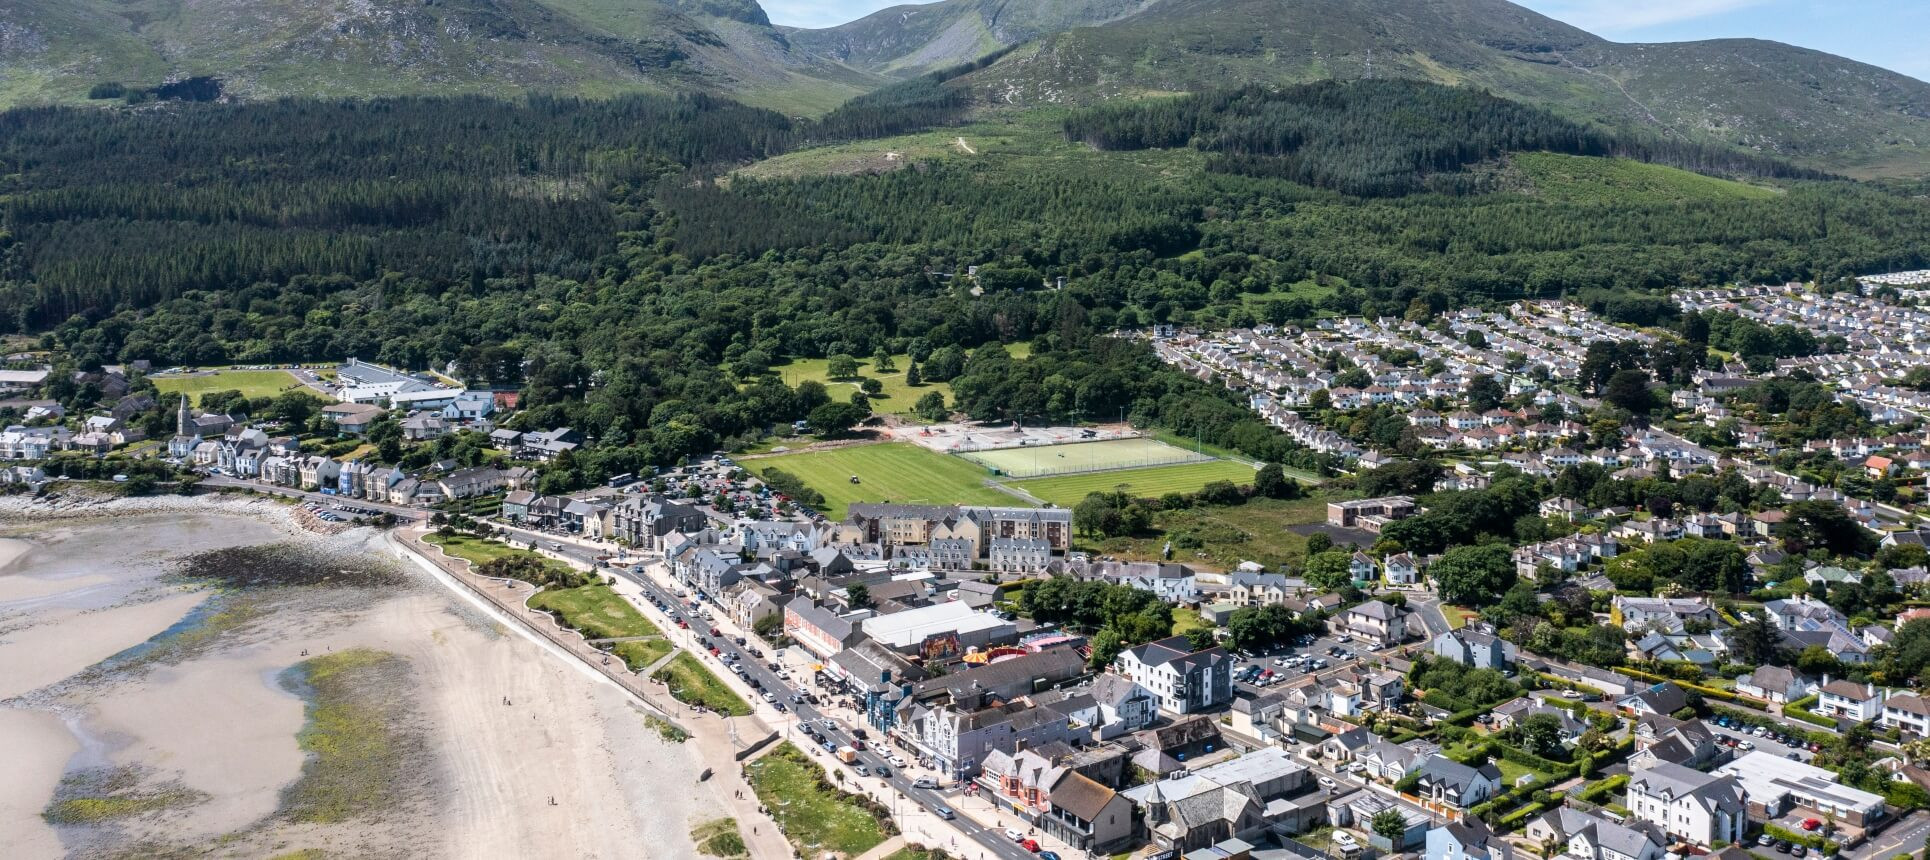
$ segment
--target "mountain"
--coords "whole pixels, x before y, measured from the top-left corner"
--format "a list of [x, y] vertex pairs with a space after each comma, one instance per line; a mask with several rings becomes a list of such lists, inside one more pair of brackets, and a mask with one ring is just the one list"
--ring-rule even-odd
[[816, 30], [786, 29], [794, 45], [863, 69], [886, 74], [912, 75], [971, 61], [996, 50], [1065, 30], [1096, 25], [1131, 17], [1152, 7], [1161, 0], [963, 0], [943, 0], [935, 3], [895, 6], [838, 27]]
[[1773, 42], [1741, 39], [1659, 44], [1617, 44], [1502, 0], [1040, 0], [1027, 4], [977, 0], [948, 0], [929, 6], [895, 7], [829, 30], [788, 32], [791, 41], [869, 71], [903, 75], [950, 62], [981, 48], [1016, 47], [990, 66], [952, 82], [988, 102], [1019, 105], [1080, 103], [1254, 83], [1298, 83], [1324, 79], [1404, 77], [1485, 88], [1500, 95], [1544, 105], [1570, 117], [1643, 127], [1663, 136], [1726, 143], [1816, 165], [1867, 173], [1930, 173], [1930, 83], [1828, 54]]
[[183, 78], [214, 77], [225, 94], [242, 98], [560, 91], [593, 96], [629, 91], [662, 92], [700, 91], [730, 94], [755, 104], [816, 113], [881, 84], [882, 79], [793, 48], [754, 0], [196, 0], [0, 0], [0, 106], [83, 101], [97, 85], [112, 82], [140, 89]]

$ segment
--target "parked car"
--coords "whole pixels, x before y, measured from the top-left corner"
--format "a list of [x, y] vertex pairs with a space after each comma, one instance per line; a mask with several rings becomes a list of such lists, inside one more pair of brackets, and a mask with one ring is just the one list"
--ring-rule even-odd
[[1025, 837], [1022, 831], [1012, 828], [1005, 828], [1004, 834], [1010, 841], [1017, 842], [1023, 841]]
[[914, 788], [935, 790], [939, 788], [937, 782], [929, 778], [922, 777], [915, 780], [913, 784]]

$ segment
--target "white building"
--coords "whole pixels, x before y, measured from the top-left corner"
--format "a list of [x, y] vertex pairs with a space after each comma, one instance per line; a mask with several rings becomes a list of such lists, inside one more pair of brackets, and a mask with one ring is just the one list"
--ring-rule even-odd
[[1674, 763], [1663, 762], [1632, 774], [1628, 787], [1628, 806], [1634, 818], [1653, 824], [1669, 835], [1704, 846], [1720, 841], [1735, 843], [1742, 839], [1747, 825], [1747, 806], [1743, 788], [1733, 776], [1719, 776], [1695, 771]]

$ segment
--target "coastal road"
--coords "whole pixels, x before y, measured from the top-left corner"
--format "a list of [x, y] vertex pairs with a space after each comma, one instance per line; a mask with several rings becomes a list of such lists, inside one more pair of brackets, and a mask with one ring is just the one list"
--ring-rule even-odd
[[319, 504], [330, 507], [342, 506], [379, 511], [391, 514], [405, 521], [419, 521], [429, 519], [433, 512], [417, 508], [392, 505], [360, 499], [347, 499], [337, 496], [256, 482], [220, 475], [209, 475], [199, 482], [201, 486], [246, 489], [259, 493]]
[[[681, 598], [648, 570], [660, 563], [653, 555], [631, 554], [645, 563], [604, 569], [640, 587], [646, 597], [671, 608], [692, 622], [692, 630], [683, 631], [670, 622], [665, 632], [676, 640], [680, 634], [717, 646], [723, 654], [737, 655], [736, 665], [744, 666], [746, 678], [784, 703], [795, 720], [784, 728], [786, 739], [816, 756], [831, 755], [803, 734], [800, 726], [806, 722], [835, 747], [849, 746], [856, 739], [848, 722], [835, 717], [830, 706], [793, 701], [792, 695], [811, 691], [811, 678], [797, 675], [787, 680], [768, 667], [774, 656], [768, 652], [761, 658], [751, 655], [731, 637], [744, 634], [748, 642], [757, 642], [748, 631], [738, 630], [715, 603], [702, 602], [718, 619], [705, 622], [689, 611], [690, 597]], [[959, 814], [943, 824], [983, 849], [976, 855], [983, 859], [1035, 860], [1035, 855], [1005, 836], [1001, 827], [984, 825], [964, 812], [959, 804], [981, 802], [964, 798], [955, 786], [950, 792], [915, 787], [915, 778], [892, 766], [891, 776], [880, 781], [901, 796], [897, 812], [911, 814], [946, 806]], [[573, 539], [506, 526], [505, 534], [521, 543], [536, 540], [546, 551], [593, 567], [612, 551]], [[875, 774], [891, 751], [871, 747], [880, 740], [873, 732], [858, 760]], [[715, 672], [731, 675], [731, 669], [694, 642], [678, 642]], [[819, 690], [821, 703], [835, 701], [836, 694]], [[699, 625], [721, 629], [727, 635], [714, 637]], [[878, 777], [858, 777], [851, 771], [853, 780], [870, 780]], [[861, 715], [851, 713], [848, 719], [858, 721]], [[831, 768], [847, 766], [829, 762]]]

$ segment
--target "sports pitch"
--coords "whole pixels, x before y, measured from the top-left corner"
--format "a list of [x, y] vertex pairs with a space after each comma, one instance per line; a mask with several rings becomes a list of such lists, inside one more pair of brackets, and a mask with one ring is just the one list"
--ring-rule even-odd
[[[987, 476], [980, 466], [907, 443], [885, 443], [753, 459], [743, 463], [752, 473], [773, 467], [792, 473], [825, 496], [827, 503], [821, 513], [833, 519], [843, 519], [850, 503], [884, 501], [941, 505], [962, 504], [1004, 506], [1025, 505], [1018, 498], [983, 485]], [[852, 475], [859, 478], [857, 485], [850, 482]]]
[[1148, 438], [1130, 438], [1054, 445], [1029, 446], [959, 453], [958, 456], [1014, 478], [1023, 478], [1203, 462], [1213, 458]]
[[1012, 482], [1010, 486], [1042, 500], [1063, 507], [1073, 507], [1091, 493], [1121, 490], [1136, 498], [1156, 498], [1169, 493], [1194, 493], [1210, 482], [1224, 480], [1239, 484], [1252, 484], [1256, 469], [1239, 462], [1226, 459], [1177, 465], [1084, 473]]

